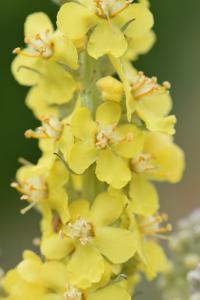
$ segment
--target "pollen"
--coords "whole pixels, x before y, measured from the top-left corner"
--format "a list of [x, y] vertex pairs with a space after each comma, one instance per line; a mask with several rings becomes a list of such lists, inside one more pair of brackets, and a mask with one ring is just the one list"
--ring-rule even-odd
[[48, 59], [49, 58], [52, 56], [54, 51], [53, 50], [54, 46], [52, 42], [51, 41], [51, 34], [49, 30], [45, 30], [47, 31], [41, 33], [37, 33], [34, 37], [30, 38], [26, 37], [25, 39], [25, 43], [27, 46], [27, 48], [23, 50], [19, 47], [15, 48], [13, 51], [14, 54], [20, 54], [29, 57], [40, 57]]
[[66, 288], [66, 290], [64, 294], [64, 300], [83, 300], [82, 292], [77, 288], [71, 285], [68, 285]]
[[142, 173], [154, 170], [156, 168], [153, 162], [153, 158], [151, 154], [145, 153], [140, 153], [140, 154], [136, 156], [136, 157], [132, 159], [130, 163], [131, 169], [134, 172], [139, 174]]
[[143, 72], [138, 72], [137, 76], [130, 82], [131, 86], [131, 91], [134, 98], [134, 99], [138, 100], [145, 96], [150, 95], [151, 95], [158, 92], [163, 93], [170, 89], [171, 86], [169, 82], [165, 81], [162, 85], [158, 84], [157, 77], [155, 77], [149, 78], [145, 76]]
[[39, 127], [34, 131], [30, 129], [25, 132], [25, 137], [28, 138], [34, 138], [38, 139], [53, 138], [54, 140], [58, 140], [60, 137], [63, 130], [63, 125], [56, 117], [52, 116], [50, 117], [43, 116], [39, 117], [39, 119], [42, 123], [42, 126]]
[[112, 18], [116, 16], [126, 9], [133, 1], [133, 0], [95, 0], [96, 6], [97, 15], [102, 18], [107, 19]]
[[86, 245], [91, 239], [94, 235], [93, 227], [91, 223], [88, 222], [84, 219], [80, 217], [73, 223], [70, 223], [66, 224], [64, 229], [62, 230], [61, 231], [61, 235], [62, 237], [65, 236], [74, 240], [76, 239], [79, 240], [82, 245]]

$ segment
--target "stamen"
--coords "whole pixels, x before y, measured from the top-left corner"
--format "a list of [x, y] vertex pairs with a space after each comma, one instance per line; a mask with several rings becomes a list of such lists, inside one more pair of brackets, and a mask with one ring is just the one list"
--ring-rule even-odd
[[149, 78], [145, 76], [143, 72], [138, 72], [137, 76], [130, 82], [131, 86], [131, 91], [135, 100], [138, 100], [143, 97], [149, 95], [159, 92], [164, 93], [168, 90], [169, 90], [171, 86], [169, 82], [165, 81], [162, 85], [158, 84], [158, 82], [157, 77], [155, 77]]
[[154, 163], [154, 159], [153, 155], [146, 153], [140, 153], [140, 154], [133, 158], [130, 162], [130, 167], [132, 171], [139, 174], [142, 173], [154, 170], [156, 169], [156, 167]]
[[166, 214], [161, 214], [154, 217], [147, 223], [145, 223], [139, 222], [140, 229], [142, 233], [146, 236], [153, 235], [155, 236], [160, 234], [165, 233], [172, 231], [172, 226], [171, 224], [167, 224], [164, 226], [158, 226], [162, 223], [167, 221], [168, 219], [168, 215]]
[[64, 125], [54, 116], [48, 117], [42, 116], [38, 119], [42, 122], [42, 126], [39, 127], [34, 131], [30, 129], [25, 132], [25, 137], [28, 138], [42, 139], [51, 138], [58, 140], [60, 137], [63, 130]]
[[13, 51], [14, 54], [20, 54], [27, 57], [34, 58], [41, 57], [46, 59], [50, 58], [53, 54], [53, 50], [54, 46], [50, 39], [51, 39], [51, 34], [49, 30], [45, 30], [47, 31], [41, 33], [37, 33], [34, 37], [30, 38], [26, 37], [24, 41], [27, 46], [27, 48], [23, 50], [19, 47], [15, 48]]
[[36, 178], [30, 178], [26, 180], [21, 180], [20, 183], [16, 182], [11, 183], [11, 187], [15, 188], [16, 190], [22, 194], [23, 195], [19, 198], [22, 200], [25, 200], [30, 202], [30, 204], [28, 206], [21, 210], [21, 213], [24, 214], [37, 204], [47, 198], [47, 187], [43, 180], [39, 177], [34, 177]]
[[132, 132], [128, 132], [124, 137], [119, 136], [116, 132], [116, 125], [110, 125], [104, 126], [97, 122], [98, 128], [98, 132], [96, 136], [96, 145], [97, 149], [104, 149], [107, 147], [120, 143], [124, 141], [130, 142], [132, 141], [134, 137]]
[[134, 0], [95, 0], [96, 5], [97, 9], [97, 15], [102, 18], [109, 20], [111, 18], [113, 18], [125, 10]]
[[76, 239], [78, 239], [82, 245], [86, 245], [94, 235], [94, 232], [92, 224], [88, 222], [84, 219], [80, 217], [73, 223], [67, 223], [64, 227], [59, 233], [59, 238], [61, 239], [65, 236], [73, 240]]

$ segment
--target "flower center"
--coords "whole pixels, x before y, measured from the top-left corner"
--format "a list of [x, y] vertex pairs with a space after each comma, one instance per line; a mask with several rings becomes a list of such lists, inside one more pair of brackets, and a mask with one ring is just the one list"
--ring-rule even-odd
[[22, 200], [26, 200], [31, 202], [31, 204], [24, 209], [20, 210], [23, 214], [27, 212], [27, 211], [38, 203], [42, 201], [46, 198], [47, 198], [47, 193], [48, 193], [46, 184], [44, 182], [41, 177], [33, 177], [35, 178], [30, 178], [26, 180], [25, 179], [20, 182], [21, 183], [15, 182], [14, 182], [10, 185], [22, 194], [21, 199]]
[[63, 124], [57, 118], [53, 116], [49, 117], [42, 116], [38, 119], [42, 122], [42, 126], [37, 128], [36, 129], [35, 131], [31, 130], [30, 129], [25, 132], [25, 136], [28, 138], [53, 138], [54, 140], [58, 140], [60, 137], [63, 130]]
[[140, 218], [139, 223], [139, 227], [141, 232], [144, 236], [148, 236], [152, 235], [162, 238], [162, 235], [159, 234], [161, 234], [169, 232], [172, 230], [172, 226], [171, 224], [167, 224], [163, 226], [161, 226], [161, 223], [166, 222], [167, 222], [168, 218], [169, 217], [165, 214], [156, 215], [158, 216], [144, 217]]
[[136, 173], [143, 173], [147, 171], [150, 171], [155, 169], [155, 165], [153, 163], [153, 158], [151, 154], [144, 153], [140, 153], [140, 154], [136, 156], [136, 157], [132, 159], [130, 163], [131, 167], [131, 170]]
[[64, 299], [67, 300], [83, 300], [82, 293], [79, 289], [71, 285], [67, 286], [66, 292], [64, 294]]
[[105, 19], [114, 17], [120, 13], [128, 7], [133, 1], [134, 0], [95, 0], [96, 6], [96, 11], [98, 16]]
[[119, 143], [122, 139], [116, 134], [115, 129], [116, 131], [116, 126], [112, 125], [108, 125], [106, 126], [102, 126], [100, 127], [98, 132], [96, 136], [96, 145], [97, 149], [104, 149], [108, 146], [110, 145]]
[[49, 30], [45, 30], [47, 31], [41, 33], [37, 33], [34, 37], [30, 38], [25, 38], [25, 43], [27, 46], [27, 48], [26, 49], [22, 51], [21, 48], [18, 47], [13, 50], [13, 53], [17, 54], [21, 54], [28, 57], [40, 57], [48, 59], [49, 58], [52, 56], [54, 51], [53, 50], [54, 46], [52, 42], [51, 41], [51, 33]]
[[62, 232], [63, 234], [72, 239], [78, 239], [82, 245], [86, 245], [93, 236], [94, 236], [92, 224], [88, 222], [84, 219], [80, 217], [73, 223], [68, 223]]
[[157, 92], [164, 93], [168, 90], [170, 89], [170, 83], [168, 82], [163, 82], [162, 86], [158, 84], [157, 79], [156, 77], [149, 78], [145, 76], [143, 72], [138, 72], [137, 76], [130, 82], [131, 86], [131, 91], [134, 98], [134, 99], [138, 100], [143, 97], [149, 95], [151, 95]]

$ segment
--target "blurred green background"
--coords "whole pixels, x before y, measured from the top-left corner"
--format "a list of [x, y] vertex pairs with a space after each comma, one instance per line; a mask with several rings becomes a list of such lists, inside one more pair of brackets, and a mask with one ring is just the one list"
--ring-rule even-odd
[[[157, 43], [147, 56], [141, 56], [137, 64], [138, 69], [143, 70], [149, 75], [157, 75], [160, 81], [169, 80], [172, 85], [172, 93], [174, 100], [174, 112], [178, 118], [176, 142], [185, 149], [187, 161], [187, 169], [183, 181], [176, 185], [163, 184], [159, 187], [162, 207], [162, 211], [168, 212], [173, 223], [191, 210], [199, 205], [200, 185], [199, 179], [200, 167], [200, 142], [199, 138], [200, 118], [200, 0], [151, 0], [152, 8], [155, 18], [155, 29], [157, 36]], [[36, 142], [24, 139], [23, 133], [28, 128], [34, 128], [37, 123], [31, 113], [23, 104], [27, 89], [18, 85], [14, 80], [10, 71], [10, 64], [13, 58], [12, 52], [13, 48], [23, 45], [23, 25], [25, 17], [29, 14], [40, 10], [46, 12], [55, 22], [57, 7], [48, 0], [17, 0], [13, 1], [1, 0], [0, 5], [1, 16], [0, 21], [1, 36], [0, 53], [0, 93], [1, 97], [0, 120], [0, 138], [1, 144], [0, 153], [0, 266], [6, 269], [15, 265], [21, 259], [21, 253], [24, 248], [32, 248], [32, 239], [39, 234], [38, 225], [38, 215], [32, 210], [24, 216], [20, 215], [21, 204], [17, 193], [9, 187], [10, 183], [14, 178], [18, 163], [19, 156], [35, 162], [39, 154]], [[150, 294], [144, 291], [143, 295], [137, 299], [149, 299]]]

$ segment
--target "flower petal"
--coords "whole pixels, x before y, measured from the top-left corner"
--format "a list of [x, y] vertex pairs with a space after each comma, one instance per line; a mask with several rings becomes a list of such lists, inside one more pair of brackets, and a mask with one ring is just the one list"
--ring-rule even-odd
[[78, 246], [77, 244], [76, 250], [72, 256], [67, 266], [68, 275], [71, 282], [79, 287], [84, 289], [89, 287], [94, 283], [98, 282], [103, 274], [104, 270], [104, 261], [99, 252], [91, 245], [90, 244], [84, 245], [79, 244]]
[[96, 171], [96, 175], [97, 177], [100, 181], [104, 181], [111, 185], [111, 186], [115, 188], [120, 189], [123, 187], [130, 181], [131, 177], [131, 173], [129, 169], [128, 164], [121, 158], [113, 154], [111, 150], [107, 149], [101, 151], [97, 161]]
[[134, 213], [144, 216], [148, 216], [153, 214], [158, 210], [159, 206], [159, 201], [157, 192], [154, 186], [150, 183], [141, 175], [135, 175], [132, 180], [130, 184], [130, 188], [129, 193], [132, 200], [131, 205], [131, 207]]
[[123, 263], [129, 260], [136, 253], [137, 247], [137, 240], [134, 234], [134, 233], [124, 229], [111, 227], [97, 227], [95, 233], [95, 243], [98, 248], [102, 254], [106, 256], [112, 263]]
[[154, 158], [155, 156], [156, 172], [148, 172], [150, 178], [161, 181], [166, 180], [173, 183], [179, 182], [182, 176], [185, 166], [185, 161], [184, 154], [181, 148], [174, 144], [172, 138], [163, 134], [159, 133], [152, 133], [154, 132], [148, 134], [146, 139], [144, 148], [146, 153], [150, 153]]
[[78, 174], [82, 174], [90, 165], [94, 163], [97, 158], [97, 150], [95, 149], [93, 144], [86, 142], [76, 142], [72, 147], [69, 155], [68, 162], [70, 167], [74, 172]]
[[94, 292], [89, 295], [88, 294], [87, 300], [103, 300], [101, 299], [110, 300], [131, 300], [131, 297], [126, 290], [119, 286], [120, 285], [114, 284], [116, 285], [110, 285], [104, 288], [100, 289], [95, 292]]
[[106, 193], [102, 193], [98, 195], [94, 201], [94, 202], [91, 209], [91, 217], [94, 223], [98, 224], [99, 225], [107, 225], [111, 224], [117, 220], [120, 216], [123, 210], [124, 206], [124, 201], [123, 194], [119, 193], [115, 195], [112, 194], [108, 192]]
[[32, 88], [31, 88], [26, 97], [26, 98], [25, 102], [28, 107], [29, 108], [31, 109], [36, 117], [38, 117], [45, 114], [50, 115], [58, 115], [58, 108], [55, 106], [48, 105], [48, 103], [45, 96], [40, 89], [39, 90], [37, 86]]
[[11, 67], [12, 72], [15, 79], [22, 85], [29, 86], [36, 85], [40, 80], [43, 75], [43, 68], [45, 65], [40, 58], [26, 57], [20, 54], [18, 54], [13, 61]]
[[96, 126], [95, 122], [92, 119], [90, 112], [86, 107], [81, 107], [83, 108], [79, 108], [73, 115], [71, 121], [71, 127], [73, 135], [77, 138], [82, 140], [90, 138], [92, 138], [94, 139], [96, 131]]
[[144, 251], [146, 255], [147, 264], [144, 264], [142, 268], [146, 275], [148, 280], [153, 280], [156, 276], [158, 273], [163, 272], [167, 269], [168, 264], [166, 256], [163, 250], [160, 245], [153, 241], [148, 241], [144, 243], [143, 248], [144, 246]]
[[70, 215], [70, 221], [74, 222], [75, 221], [80, 217], [85, 218], [87, 219], [89, 215], [90, 211], [90, 206], [88, 201], [84, 200], [76, 200], [71, 203], [69, 207]]
[[65, 286], [66, 285], [67, 271], [66, 265], [61, 262], [53, 261], [48, 261], [44, 263], [43, 264], [41, 270], [41, 274], [40, 272], [42, 283], [44, 284], [47, 289], [63, 289]]
[[57, 31], [54, 35], [52, 40], [54, 44], [54, 57], [53, 57], [55, 61], [60, 63], [68, 65], [69, 67], [73, 69], [77, 69], [78, 67], [78, 56], [77, 51], [75, 47], [69, 38], [61, 32]]
[[102, 104], [97, 108], [96, 117], [96, 121], [104, 125], [115, 125], [119, 122], [121, 114], [121, 112], [120, 107], [118, 103], [108, 102], [106, 102]]
[[68, 201], [68, 196], [66, 191], [65, 188], [60, 188], [54, 187], [54, 188], [50, 190], [49, 195], [50, 193], [48, 201], [50, 205], [53, 210], [57, 211], [62, 222], [65, 223], [69, 220]]
[[41, 12], [37, 12], [30, 15], [26, 18], [25, 25], [25, 29], [24, 27], [25, 33], [25, 37], [32, 37], [39, 33], [48, 31], [53, 32], [53, 26], [51, 21], [47, 15], [45, 13]]
[[47, 259], [54, 260], [59, 260], [65, 258], [73, 249], [73, 244], [71, 240], [69, 239], [59, 239], [58, 235], [56, 234], [52, 234], [51, 236], [43, 239], [41, 245], [41, 252]]
[[129, 37], [134, 38], [138, 37], [145, 34], [147, 32], [151, 29], [154, 23], [153, 16], [149, 9], [143, 5], [141, 4], [135, 3], [131, 5], [130, 5], [121, 13], [116, 17], [114, 21], [120, 26], [122, 27], [130, 22], [124, 33]]
[[117, 144], [115, 147], [116, 150], [119, 155], [126, 158], [130, 158], [136, 155], [142, 151], [144, 143], [144, 135], [142, 131], [135, 126], [133, 125], [125, 124], [127, 125], [123, 125], [117, 129], [117, 133], [122, 137], [123, 141]]
[[125, 52], [127, 48], [127, 42], [123, 34], [118, 27], [114, 26], [108, 22], [106, 21], [97, 25], [91, 35], [87, 46], [87, 50], [90, 56], [94, 57], [96, 59], [104, 55], [112, 55], [115, 57], [121, 57]]
[[73, 2], [69, 3], [63, 4], [59, 11], [57, 17], [57, 23], [58, 29], [64, 33], [71, 39], [80, 39], [85, 36], [85, 35], [91, 27], [95, 24], [96, 18], [95, 14], [93, 12], [86, 8], [82, 5]]
[[41, 80], [39, 82], [39, 87], [42, 91], [46, 97], [46, 101], [50, 104], [63, 104], [68, 102], [72, 97], [74, 93], [77, 88], [77, 84], [70, 74], [61, 66], [54, 62], [49, 62], [47, 67], [46, 70], [45, 76], [40, 76]]

